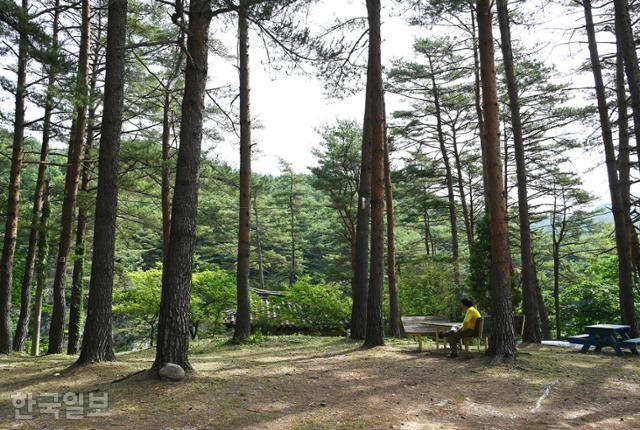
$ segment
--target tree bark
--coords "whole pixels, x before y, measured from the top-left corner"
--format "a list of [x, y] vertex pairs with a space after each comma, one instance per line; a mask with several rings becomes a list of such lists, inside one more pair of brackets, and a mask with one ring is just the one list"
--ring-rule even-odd
[[535, 290], [536, 280], [536, 273], [533, 267], [533, 262], [527, 186], [527, 171], [525, 157], [525, 151], [520, 110], [517, 80], [515, 74], [509, 22], [508, 0], [497, 0], [497, 8], [501, 37], [501, 45], [510, 105], [514, 150], [515, 154], [517, 175], [518, 207], [520, 230], [522, 281], [523, 303], [523, 310], [526, 320], [523, 336], [523, 342], [540, 343], [541, 339], [537, 295]]
[[618, 145], [619, 149], [618, 166], [622, 199], [627, 226], [627, 240], [629, 244], [633, 268], [636, 274], [640, 276], [640, 252], [637, 233], [631, 217], [631, 180], [630, 145], [628, 109], [628, 104], [625, 83], [625, 56], [623, 39], [622, 34], [624, 32], [622, 20], [616, 15], [616, 42], [617, 47], [616, 62], [616, 90], [618, 110]]
[[240, 173], [239, 231], [237, 257], [237, 301], [236, 320], [234, 334], [234, 341], [239, 342], [245, 341], [251, 334], [250, 289], [250, 278], [251, 208], [251, 133], [250, 100], [249, 44], [249, 26], [248, 22], [249, 0], [241, 0], [238, 13], [239, 27], [239, 51], [240, 103]]
[[209, 0], [192, 0], [190, 4], [188, 29], [187, 48], [188, 53], [185, 74], [185, 85], [182, 103], [182, 112], [180, 132], [180, 145], [178, 153], [176, 177], [172, 205], [171, 228], [169, 243], [170, 252], [166, 258], [163, 273], [162, 291], [155, 362], [152, 368], [156, 372], [166, 363], [178, 364], [186, 371], [193, 370], [188, 360], [189, 337], [189, 309], [193, 262], [193, 256], [195, 249], [198, 193], [205, 89], [206, 89], [208, 62], [208, 32], [212, 16]]
[[389, 294], [389, 307], [390, 311], [389, 318], [389, 332], [392, 337], [400, 337], [401, 333], [401, 325], [399, 303], [397, 282], [396, 277], [394, 220], [393, 189], [391, 177], [389, 150], [389, 144], [385, 125], [384, 150], [384, 164], [385, 186], [387, 233], [387, 275]]
[[[24, 144], [26, 81], [28, 54], [28, 34], [23, 30], [19, 35], [17, 75], [12, 153], [8, 194], [6, 219], [2, 252], [0, 259], [0, 353], [9, 353], [12, 346], [11, 323], [11, 297], [13, 285], [13, 269], [19, 219], [21, 176], [22, 167], [24, 156]], [[22, 7], [25, 17], [28, 13], [28, 0], [22, 0]]]
[[105, 361], [115, 361], [112, 336], [112, 298], [115, 252], [115, 241], [118, 195], [118, 182], [124, 89], [125, 50], [127, 23], [127, 0], [110, 0], [108, 8], [106, 64], [104, 99], [104, 112], [101, 126], [98, 179], [95, 214], [92, 263], [86, 321], [83, 334], [81, 354], [76, 363], [83, 364]]
[[259, 281], [260, 289], [265, 289], [264, 264], [262, 252], [260, 230], [259, 217], [257, 205], [257, 193], [253, 190], [253, 207], [255, 219], [256, 241], [256, 248], [258, 260]]
[[436, 82], [434, 70], [431, 57], [428, 58], [430, 68], [435, 111], [436, 115], [438, 140], [443, 161], [445, 168], [445, 173], [447, 189], [451, 234], [454, 286], [455, 291], [458, 296], [462, 296], [459, 268], [459, 248], [457, 222], [457, 218], [453, 180], [453, 176], [449, 158], [446, 148], [444, 135], [439, 96], [439, 89]]
[[290, 219], [290, 242], [291, 246], [290, 250], [291, 254], [291, 261], [289, 281], [289, 286], [292, 286], [296, 281], [297, 277], [296, 272], [297, 271], [296, 252], [295, 222], [294, 203], [294, 174], [291, 170], [290, 183], [289, 201]]
[[505, 205], [500, 150], [500, 134], [498, 101], [496, 83], [494, 51], [492, 29], [491, 0], [477, 0], [477, 7], [483, 107], [485, 126], [487, 189], [488, 205], [490, 220], [491, 252], [492, 257], [491, 274], [492, 325], [488, 353], [494, 357], [494, 362], [499, 362], [508, 357], [515, 358], [516, 350], [512, 313], [510, 260], [507, 217]]
[[473, 229], [472, 202], [471, 205], [471, 212], [467, 204], [466, 195], [464, 187], [464, 182], [460, 157], [457, 141], [457, 132], [454, 124], [452, 127], [452, 146], [457, 175], [457, 184], [460, 197], [461, 206], [467, 239], [468, 246], [471, 247], [473, 240]]
[[79, 185], [79, 178], [83, 155], [84, 140], [87, 127], [88, 85], [87, 79], [88, 74], [90, 19], [89, 0], [82, 0], [82, 18], [78, 69], [75, 96], [75, 116], [69, 146], [68, 161], [65, 179], [65, 194], [63, 202], [61, 220], [61, 227], [56, 268], [53, 287], [53, 308], [49, 333], [49, 341], [47, 354], [63, 353], [65, 316], [66, 312], [65, 291], [65, 283], [68, 258], [72, 240], [74, 215]]
[[[551, 339], [551, 326], [548, 313], [540, 285], [538, 279], [537, 272], [534, 277], [535, 282], [534, 286], [538, 308], [540, 317], [541, 326], [542, 339]], [[532, 255], [533, 260], [532, 265], [534, 271], [536, 271], [535, 255]]]
[[164, 88], [162, 134], [162, 157], [161, 180], [161, 199], [162, 211], [163, 241], [163, 262], [166, 257], [168, 250], [171, 220], [171, 207], [170, 164], [171, 152], [170, 154], [171, 123], [170, 119], [172, 94], [175, 82], [178, 78], [184, 55], [181, 47], [183, 43], [184, 33], [181, 32], [180, 42], [180, 46], [177, 51], [175, 64], [171, 74]]
[[41, 316], [44, 286], [46, 279], [46, 274], [49, 245], [49, 234], [48, 229], [50, 214], [49, 196], [50, 192], [49, 185], [45, 182], [42, 200], [41, 216], [38, 223], [39, 231], [36, 259], [35, 263], [36, 289], [34, 305], [32, 315], [32, 337], [31, 356], [38, 356], [39, 352], [41, 323]]
[[615, 151], [608, 110], [606, 96], [597, 44], [590, 0], [583, 0], [586, 26], [592, 68], [594, 77], [603, 142], [605, 153], [615, 230], [616, 246], [618, 255], [619, 273], [619, 297], [622, 323], [631, 326], [630, 334], [634, 337], [638, 336], [637, 320], [634, 303], [631, 255], [628, 240], [626, 220], [617, 170]]
[[367, 299], [369, 286], [368, 282], [369, 272], [369, 246], [371, 205], [371, 158], [372, 154], [371, 131], [368, 125], [371, 116], [368, 97], [365, 103], [365, 111], [363, 123], [363, 137], [361, 151], [361, 163], [358, 194], [358, 206], [356, 219], [355, 269], [353, 273], [352, 290], [352, 309], [350, 325], [350, 338], [359, 340], [365, 338], [367, 315]]
[[[48, 80], [44, 108], [42, 141], [40, 155], [40, 161], [34, 194], [34, 199], [25, 268], [21, 285], [21, 304], [19, 317], [13, 342], [13, 350], [20, 352], [24, 351], [30, 317], [31, 305], [31, 290], [33, 282], [37, 249], [40, 231], [39, 224], [41, 216], [45, 187], [51, 129], [51, 118], [54, 105], [54, 90], [57, 74], [55, 62], [49, 65], [48, 74]], [[53, 17], [52, 46], [57, 50], [60, 7], [59, 0], [54, 3]]]
[[[85, 242], [89, 216], [88, 211], [88, 202], [84, 202], [80, 199], [88, 196], [92, 166], [91, 153], [93, 146], [96, 109], [95, 103], [90, 98], [88, 117], [88, 126], [82, 170], [76, 232], [76, 238], [74, 262], [72, 276], [72, 282], [71, 299], [69, 315], [67, 354], [74, 355], [78, 353], [83, 305], [83, 282], [86, 245]], [[99, 54], [100, 48], [96, 46], [92, 61], [89, 95], [93, 97], [97, 81], [97, 76], [100, 58]], [[101, 40], [102, 25], [101, 14], [98, 14], [97, 40]]]
[[636, 150], [640, 161], [640, 70], [631, 21], [629, 13], [629, 7], [628, 0], [614, 0], [615, 16], [616, 38], [620, 41], [622, 53], [624, 57], [624, 66], [631, 96], [631, 100], [634, 123], [634, 130], [636, 142]]
[[485, 206], [485, 211], [488, 212], [487, 203], [487, 194], [488, 188], [486, 166], [486, 140], [484, 126], [484, 115], [482, 109], [482, 98], [481, 87], [479, 49], [477, 37], [476, 23], [477, 21], [477, 14], [474, 7], [470, 7], [471, 11], [472, 38], [474, 65], [474, 99], [477, 119], [482, 161], [482, 175]]
[[369, 101], [370, 114], [369, 122], [364, 126], [370, 128], [372, 154], [371, 161], [371, 239], [369, 290], [367, 300], [367, 319], [364, 346], [371, 347], [384, 344], [383, 298], [384, 288], [384, 206], [385, 176], [384, 172], [385, 132], [384, 91], [383, 87], [381, 57], [380, 0], [367, 0], [367, 5], [369, 29], [369, 39], [367, 77], [367, 92], [366, 96]]

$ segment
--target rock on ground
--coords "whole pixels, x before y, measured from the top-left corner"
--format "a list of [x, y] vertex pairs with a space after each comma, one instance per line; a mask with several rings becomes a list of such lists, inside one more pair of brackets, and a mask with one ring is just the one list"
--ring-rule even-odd
[[184, 369], [180, 366], [176, 364], [172, 363], [166, 363], [159, 371], [159, 376], [167, 379], [173, 381], [180, 381], [185, 378], [185, 373]]

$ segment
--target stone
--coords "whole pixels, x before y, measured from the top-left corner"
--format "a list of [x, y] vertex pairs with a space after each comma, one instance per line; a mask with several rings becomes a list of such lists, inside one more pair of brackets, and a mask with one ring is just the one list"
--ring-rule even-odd
[[167, 379], [171, 381], [179, 381], [183, 380], [185, 376], [185, 372], [183, 368], [177, 364], [171, 363], [166, 363], [159, 371], [159, 376], [162, 378]]

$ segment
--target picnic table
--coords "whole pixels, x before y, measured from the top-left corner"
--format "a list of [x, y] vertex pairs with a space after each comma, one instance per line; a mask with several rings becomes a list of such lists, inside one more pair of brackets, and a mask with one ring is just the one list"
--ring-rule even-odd
[[458, 327], [462, 326], [462, 322], [431, 322], [427, 324], [432, 327], [435, 331], [436, 349], [439, 349], [439, 343], [441, 339], [446, 348], [446, 339], [440, 337], [440, 333], [445, 333], [455, 329]]
[[405, 333], [414, 337], [419, 342], [419, 351], [423, 352], [423, 336], [431, 337], [431, 336], [435, 337], [436, 343], [436, 349], [439, 349], [440, 333], [448, 331], [463, 323], [448, 322], [445, 318], [436, 316], [402, 316], [402, 322]]
[[583, 345], [581, 352], [586, 354], [593, 345], [596, 351], [601, 351], [603, 347], [612, 347], [615, 351], [616, 355], [620, 356], [624, 355], [623, 349], [629, 349], [635, 355], [639, 355], [637, 348], [640, 343], [640, 338], [636, 338], [632, 339], [629, 334], [630, 329], [630, 325], [599, 324], [583, 327], [586, 333], [568, 338], [570, 342]]

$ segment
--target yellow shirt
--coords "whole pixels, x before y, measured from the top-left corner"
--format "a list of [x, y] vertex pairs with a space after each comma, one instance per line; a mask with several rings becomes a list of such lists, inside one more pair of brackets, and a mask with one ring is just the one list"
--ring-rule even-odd
[[468, 329], [473, 330], [476, 328], [476, 320], [482, 316], [475, 307], [471, 307], [467, 309], [465, 317], [463, 321], [462, 330]]

